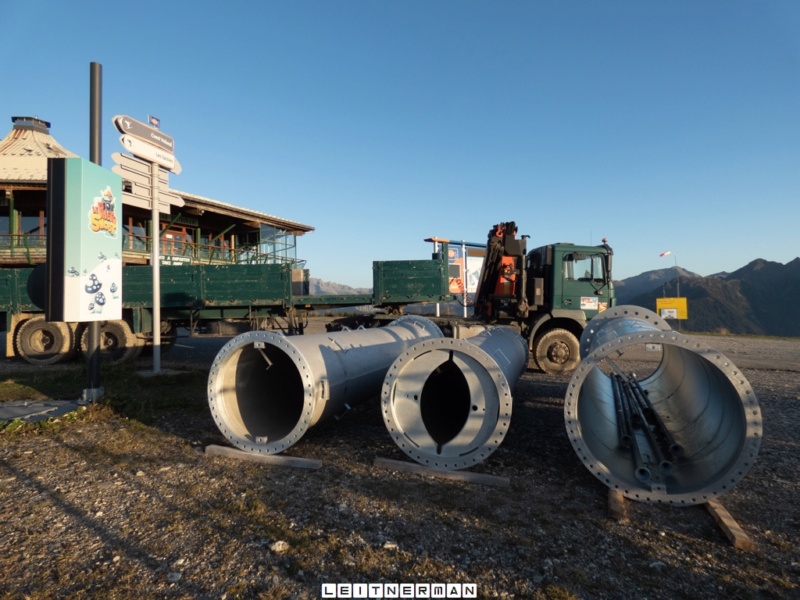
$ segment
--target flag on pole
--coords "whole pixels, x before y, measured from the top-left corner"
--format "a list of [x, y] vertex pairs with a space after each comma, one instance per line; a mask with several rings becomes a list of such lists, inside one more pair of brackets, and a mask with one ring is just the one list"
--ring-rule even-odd
[[667, 250], [669, 251], [662, 252], [659, 256], [659, 257], [663, 257], [667, 256], [671, 254], [671, 251]]

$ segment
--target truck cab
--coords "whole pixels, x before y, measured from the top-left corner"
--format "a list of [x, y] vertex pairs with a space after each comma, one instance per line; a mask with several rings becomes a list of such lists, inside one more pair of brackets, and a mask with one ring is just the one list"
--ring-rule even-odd
[[528, 339], [533, 361], [545, 372], [560, 372], [574, 369], [579, 360], [579, 339], [588, 321], [599, 313], [616, 304], [612, 279], [612, 263], [613, 251], [605, 240], [601, 246], [581, 246], [569, 243], [557, 243], [536, 248], [527, 254], [525, 264], [527, 287], [528, 317], [522, 333]]

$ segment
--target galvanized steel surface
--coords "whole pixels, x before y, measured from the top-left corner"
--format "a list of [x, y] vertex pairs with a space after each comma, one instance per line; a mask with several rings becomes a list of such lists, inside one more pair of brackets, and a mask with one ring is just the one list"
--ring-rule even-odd
[[433, 339], [419, 342], [401, 354], [390, 367], [385, 378], [381, 397], [383, 418], [392, 439], [406, 454], [419, 463], [429, 467], [449, 470], [466, 468], [481, 462], [494, 452], [503, 440], [509, 427], [512, 409], [512, 389], [527, 365], [528, 351], [526, 342], [516, 331], [496, 326], [468, 339]]
[[423, 339], [442, 336], [441, 331], [433, 322], [423, 317], [409, 315], [399, 318], [386, 327], [288, 337], [265, 331], [247, 332], [232, 339], [219, 351], [211, 367], [208, 383], [208, 399], [212, 416], [219, 429], [233, 445], [245, 451], [272, 454], [280, 452], [295, 444], [311, 426], [323, 419], [346, 412], [352, 406], [371, 396], [377, 396], [386, 371], [393, 361], [403, 350]]
[[[603, 483], [634, 500], [686, 505], [703, 503], [733, 487], [751, 468], [759, 450], [762, 434], [762, 418], [757, 398], [743, 374], [727, 357], [686, 334], [674, 331], [655, 313], [636, 306], [619, 306], [602, 313], [587, 326], [581, 341], [582, 360], [569, 383], [564, 410], [568, 436], [581, 461]], [[682, 452], [680, 456], [667, 456], [670, 468], [659, 467], [659, 450], [649, 442], [657, 425], [634, 428], [634, 453], [620, 441], [619, 405], [615, 406], [615, 375], [619, 375], [626, 353], [646, 344], [661, 348], [661, 359], [656, 369], [644, 377], [640, 373], [634, 377], [646, 398]]]

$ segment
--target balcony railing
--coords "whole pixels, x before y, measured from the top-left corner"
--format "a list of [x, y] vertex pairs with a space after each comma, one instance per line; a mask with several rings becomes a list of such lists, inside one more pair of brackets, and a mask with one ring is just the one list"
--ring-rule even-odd
[[5, 258], [5, 262], [23, 262], [29, 264], [35, 264], [43, 262], [46, 256], [46, 252], [47, 238], [46, 234], [0, 234], [0, 262]]
[[[170, 257], [176, 259], [183, 259], [179, 262], [213, 264], [262, 264], [278, 262], [292, 262], [292, 258], [282, 260], [275, 256], [259, 252], [257, 248], [249, 247], [244, 247], [233, 249], [229, 247], [211, 244], [206, 244], [167, 239], [162, 238], [159, 249], [161, 257]], [[149, 257], [151, 249], [151, 237], [131, 234], [125, 234], [123, 238], [123, 253], [128, 254], [136, 254]]]
[[[305, 261], [298, 261], [292, 258], [263, 253], [253, 246], [235, 248], [166, 239], [162, 237], [160, 247], [160, 254], [163, 259], [171, 259], [175, 262], [190, 264], [263, 264], [287, 262], [296, 263], [296, 267], [302, 267]], [[0, 263], [15, 263], [38, 264], [45, 261], [47, 236], [43, 234], [0, 234]], [[137, 256], [145, 260], [149, 258], [151, 249], [151, 237], [132, 234], [124, 234], [122, 244], [123, 256], [132, 257]]]

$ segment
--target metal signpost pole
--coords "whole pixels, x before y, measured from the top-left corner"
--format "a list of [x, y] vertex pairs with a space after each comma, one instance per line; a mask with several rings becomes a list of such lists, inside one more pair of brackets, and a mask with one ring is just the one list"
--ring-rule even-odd
[[160, 290], [160, 239], [161, 235], [160, 226], [158, 190], [159, 165], [153, 161], [151, 165], [151, 210], [152, 232], [151, 255], [153, 298], [153, 374], [160, 373], [161, 363], [161, 345]]
[[[437, 318], [441, 316], [440, 313], [440, 303], [436, 301], [435, 310], [435, 315]], [[438, 241], [433, 241], [434, 247], [434, 254], [438, 254], [439, 251], [440, 253], [440, 246]]]
[[[102, 65], [93, 61], [90, 65], [90, 161], [101, 166], [101, 135], [102, 127], [101, 123], [102, 87]], [[103, 398], [104, 392], [100, 385], [100, 321], [93, 320], [88, 323], [88, 344], [87, 353], [88, 389], [83, 392], [83, 401], [93, 401]]]
[[462, 249], [463, 271], [463, 277], [462, 284], [463, 290], [462, 294], [463, 304], [463, 316], [465, 319], [468, 315], [468, 294], [467, 285], [469, 277], [469, 273], [467, 263], [467, 248], [466, 244], [462, 239]]
[[[680, 277], [678, 265], [677, 260], [677, 254], [673, 253], [675, 263], [676, 277], [676, 297], [679, 298], [681, 297], [680, 290]], [[677, 320], [678, 327], [678, 331], [681, 331], [681, 326], [680, 317]]]

